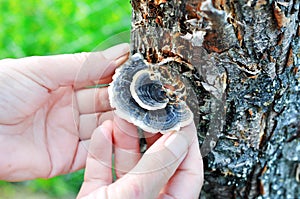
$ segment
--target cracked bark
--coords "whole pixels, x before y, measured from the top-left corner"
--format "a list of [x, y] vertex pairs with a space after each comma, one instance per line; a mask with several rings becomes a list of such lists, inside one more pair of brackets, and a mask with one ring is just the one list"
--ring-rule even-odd
[[148, 62], [157, 63], [164, 58], [172, 57], [172, 64], [186, 79], [196, 97], [190, 100], [190, 106], [195, 112], [201, 149], [205, 164], [205, 183], [201, 192], [200, 198], [300, 198], [300, 192], [300, 85], [300, 52], [299, 1], [295, 0], [288, 1], [256, 0], [258, 1], [226, 0], [200, 1], [188, 0], [132, 0], [133, 14], [132, 13], [131, 53], [140, 52]]

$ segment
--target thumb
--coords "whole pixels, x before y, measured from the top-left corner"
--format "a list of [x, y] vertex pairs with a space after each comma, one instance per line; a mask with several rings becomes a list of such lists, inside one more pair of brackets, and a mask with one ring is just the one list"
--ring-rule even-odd
[[[108, 186], [107, 190], [108, 196], [111, 196], [111, 198], [156, 198], [159, 194], [159, 193], [173, 175], [182, 161], [185, 157], [192, 139], [188, 138], [187, 132], [178, 132], [164, 135], [157, 141], [153, 144], [138, 163], [134, 169], [113, 184]], [[121, 190], [117, 192], [115, 190]]]
[[114, 70], [127, 59], [129, 50], [129, 45], [125, 43], [124, 44], [120, 44], [100, 52], [94, 52], [58, 55], [48, 56], [38, 56], [28, 57], [7, 62], [5, 64], [20, 72], [39, 84], [51, 90], [53, 90], [61, 86], [70, 86], [79, 85], [88, 84], [101, 78], [105, 78], [113, 74]]

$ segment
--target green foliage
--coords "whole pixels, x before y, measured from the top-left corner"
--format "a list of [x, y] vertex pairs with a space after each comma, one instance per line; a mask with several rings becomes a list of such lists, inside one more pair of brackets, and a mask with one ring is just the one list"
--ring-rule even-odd
[[[106, 48], [121, 42], [129, 42], [129, 36], [131, 13], [131, 9], [129, 1], [119, 0], [49, 0], [0, 0], [0, 59], [7, 58], [15, 58], [36, 55], [44, 55], [80, 52]], [[18, 198], [21, 192], [21, 198], [74, 198], [79, 189], [83, 179], [83, 170], [72, 174], [56, 177], [47, 180], [41, 179], [19, 183], [11, 183], [0, 181], [0, 198]], [[46, 193], [41, 196], [37, 194]], [[35, 197], [31, 194], [37, 195]]]
[[70, 174], [62, 176], [58, 176], [50, 179], [39, 179], [32, 181], [25, 182], [27, 183], [28, 189], [29, 189], [33, 192], [40, 192], [45, 193], [51, 197], [56, 198], [58, 197], [63, 198], [74, 198], [78, 192], [82, 183], [83, 179], [83, 174], [84, 174], [83, 170]]
[[18, 0], [0, 0], [0, 58], [11, 57], [20, 57], [34, 55], [43, 55], [63, 53], [71, 53], [83, 51], [92, 51], [97, 45], [111, 36], [124, 31], [128, 31], [130, 27], [130, 19], [131, 11], [129, 1], [119, 0], [73, 0], [69, 1], [59, 0], [28, 0], [24, 1]]
[[2, 198], [1, 195], [6, 196], [11, 196], [13, 195], [15, 191], [15, 187], [10, 183], [2, 181], [0, 181], [0, 198]]

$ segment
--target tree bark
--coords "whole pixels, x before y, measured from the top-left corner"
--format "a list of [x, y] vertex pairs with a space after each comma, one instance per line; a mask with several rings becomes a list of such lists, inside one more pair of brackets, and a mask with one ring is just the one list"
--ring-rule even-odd
[[300, 198], [300, 75], [300, 47], [299, 0], [291, 0], [287, 2], [269, 0], [246, 1], [220, 0], [206, 1], [184, 0], [132, 0], [133, 13], [132, 18], [131, 47], [133, 54], [139, 51], [149, 63], [158, 63], [163, 59], [172, 58], [172, 67], [177, 69], [186, 79], [191, 93], [195, 93], [195, 98], [191, 97], [189, 104], [194, 111], [202, 153], [205, 165], [205, 182], [199, 198]]

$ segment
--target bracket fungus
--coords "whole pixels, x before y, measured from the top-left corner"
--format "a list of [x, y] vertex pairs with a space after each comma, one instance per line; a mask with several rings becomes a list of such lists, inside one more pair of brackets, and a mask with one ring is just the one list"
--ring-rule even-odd
[[162, 133], [166, 133], [172, 131], [178, 131], [180, 128], [189, 124], [193, 121], [193, 114], [186, 103], [186, 88], [180, 77], [180, 73], [168, 66], [166, 62], [161, 62], [157, 64], [151, 64], [145, 61], [144, 60], [142, 54], [136, 53], [129, 58], [129, 60], [116, 70], [113, 80], [108, 89], [110, 102], [112, 107], [115, 108], [115, 112], [120, 118], [124, 119], [145, 131], [153, 133], [161, 132]]

